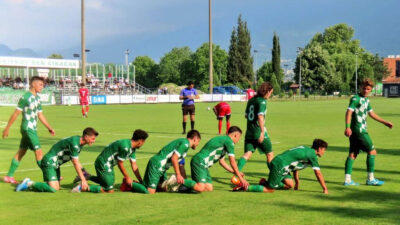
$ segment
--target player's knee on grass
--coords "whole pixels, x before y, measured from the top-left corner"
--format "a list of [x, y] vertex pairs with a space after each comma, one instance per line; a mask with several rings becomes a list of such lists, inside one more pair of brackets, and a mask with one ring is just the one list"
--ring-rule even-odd
[[206, 191], [206, 184], [204, 183], [196, 183], [196, 184], [193, 188], [194, 190], [198, 192], [202, 192]]
[[206, 191], [210, 191], [209, 192], [213, 191], [213, 185], [211, 183], [207, 183], [205, 184], [206, 190]]
[[377, 155], [377, 151], [374, 149], [369, 152], [368, 151], [368, 155]]
[[292, 189], [294, 187], [294, 183], [292, 179], [284, 179], [283, 182], [285, 186], [284, 185], [284, 189]]
[[155, 194], [156, 193], [156, 189], [148, 188], [147, 189], [150, 195], [151, 194]]
[[60, 190], [60, 185], [59, 181], [50, 181], [49, 180], [48, 185], [53, 188], [57, 191]]

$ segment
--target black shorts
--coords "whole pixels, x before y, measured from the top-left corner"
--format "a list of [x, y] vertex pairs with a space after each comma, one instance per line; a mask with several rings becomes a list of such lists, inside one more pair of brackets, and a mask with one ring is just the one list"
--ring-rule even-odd
[[191, 114], [189, 115], [195, 115], [195, 108], [194, 104], [190, 105], [182, 105], [182, 109], [183, 115]]

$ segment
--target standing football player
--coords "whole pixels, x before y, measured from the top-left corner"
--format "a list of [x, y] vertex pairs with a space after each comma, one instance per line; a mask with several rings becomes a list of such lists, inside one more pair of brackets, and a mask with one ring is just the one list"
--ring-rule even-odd
[[86, 88], [84, 83], [82, 83], [80, 84], [81, 88], [79, 90], [79, 96], [80, 104], [82, 108], [81, 107], [82, 115], [85, 119], [86, 118], [88, 117], [89, 105], [89, 90]]
[[216, 116], [217, 116], [218, 124], [218, 134], [221, 134], [222, 125], [222, 121], [225, 116], [226, 120], [226, 133], [227, 133], [230, 127], [230, 121], [231, 113], [231, 109], [229, 104], [225, 102], [220, 102], [220, 103], [215, 106], [214, 106], [213, 110]]
[[[136, 150], [143, 146], [148, 136], [147, 132], [139, 129], [135, 130], [131, 139], [124, 139], [118, 140], [108, 145], [100, 154], [97, 158], [95, 162], [95, 167], [97, 176], [92, 176], [88, 179], [101, 185], [100, 186], [96, 185], [90, 186], [91, 192], [100, 192], [113, 193], [114, 191], [115, 174], [114, 173], [114, 166], [118, 165], [118, 169], [119, 168], [127, 183], [130, 184], [133, 182], [126, 170], [124, 166], [124, 162], [128, 157], [130, 160], [132, 170], [139, 182], [143, 182], [136, 162], [136, 156], [135, 154]], [[78, 192], [82, 191], [83, 186], [79, 185], [73, 189], [73, 192]]]
[[243, 156], [239, 159], [238, 164], [239, 171], [241, 171], [246, 163], [251, 157], [258, 147], [260, 152], [266, 155], [267, 166], [271, 162], [274, 156], [272, 149], [272, 145], [265, 126], [265, 119], [267, 111], [267, 100], [273, 92], [273, 87], [270, 83], [266, 82], [261, 84], [257, 91], [257, 95], [253, 98], [248, 101], [245, 113], [245, 116], [247, 120], [247, 128], [245, 136], [244, 150], [245, 152]]
[[38, 94], [42, 91], [44, 84], [44, 79], [41, 77], [35, 76], [30, 79], [30, 90], [23, 95], [19, 100], [16, 109], [10, 118], [2, 134], [3, 139], [8, 137], [10, 127], [21, 113], [22, 111], [22, 121], [20, 129], [20, 132], [22, 136], [18, 151], [12, 160], [11, 165], [7, 174], [4, 178], [4, 182], [16, 184], [19, 183], [14, 178], [14, 174], [18, 167], [27, 150], [30, 149], [34, 151], [38, 167], [40, 167], [43, 154], [37, 132], [37, 121], [39, 119], [53, 137], [56, 133], [47, 121], [42, 111], [42, 106]]
[[349, 139], [350, 143], [349, 154], [345, 164], [345, 179], [344, 186], [355, 186], [360, 184], [355, 182], [351, 178], [352, 168], [354, 161], [361, 150], [367, 152], [367, 157], [366, 161], [367, 167], [367, 177], [366, 184], [368, 185], [379, 186], [384, 184], [384, 181], [379, 180], [374, 177], [375, 159], [377, 152], [367, 131], [367, 122], [366, 120], [368, 116], [390, 128], [392, 128], [392, 123], [381, 118], [374, 112], [367, 97], [370, 93], [374, 85], [371, 79], [365, 79], [361, 84], [360, 93], [355, 95], [351, 98], [350, 103], [346, 112], [345, 121], [346, 128], [344, 133]]
[[73, 136], [65, 138], [57, 142], [43, 158], [41, 164], [41, 168], [43, 175], [44, 182], [36, 182], [32, 181], [28, 178], [25, 178], [23, 182], [17, 186], [16, 191], [32, 190], [39, 192], [51, 192], [53, 193], [60, 189], [60, 181], [61, 175], [60, 170], [60, 166], [65, 163], [71, 161], [79, 177], [80, 177], [82, 190], [92, 192], [97, 192], [97, 188], [96, 185], [88, 185], [85, 177], [82, 171], [82, 167], [79, 159], [79, 155], [83, 146], [86, 145], [91, 145], [95, 142], [98, 132], [89, 126], [88, 128], [84, 129], [82, 136]]
[[[188, 133], [186, 138], [180, 138], [173, 141], [168, 144], [164, 147], [155, 155], [150, 159], [147, 165], [146, 170], [144, 177], [143, 182], [137, 183], [132, 183], [132, 191], [141, 193], [150, 194], [154, 194], [158, 187], [161, 180], [165, 180], [166, 172], [172, 164], [174, 169], [175, 173], [165, 184], [166, 186], [175, 183], [182, 184], [187, 183], [192, 181], [185, 179], [181, 173], [181, 169], [178, 162], [185, 158], [186, 155], [189, 148], [195, 149], [198, 145], [201, 139], [200, 133], [196, 130], [192, 130], [188, 132]], [[163, 187], [165, 192], [165, 187]]]

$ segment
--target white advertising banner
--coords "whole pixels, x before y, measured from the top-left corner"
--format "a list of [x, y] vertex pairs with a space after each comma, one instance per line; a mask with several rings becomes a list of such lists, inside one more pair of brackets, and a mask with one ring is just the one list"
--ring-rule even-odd
[[9, 67], [19, 67], [40, 68], [70, 68], [72, 69], [79, 68], [80, 65], [79, 60], [56, 59], [38, 58], [15, 57], [6, 57], [0, 56], [0, 66]]
[[145, 103], [146, 101], [146, 95], [134, 95], [133, 98], [133, 103]]
[[158, 95], [146, 95], [146, 103], [157, 103], [157, 101]]
[[122, 104], [129, 104], [133, 103], [133, 96], [131, 95], [121, 95], [120, 102]]
[[120, 95], [107, 95], [106, 98], [106, 104], [119, 104], [120, 102]]

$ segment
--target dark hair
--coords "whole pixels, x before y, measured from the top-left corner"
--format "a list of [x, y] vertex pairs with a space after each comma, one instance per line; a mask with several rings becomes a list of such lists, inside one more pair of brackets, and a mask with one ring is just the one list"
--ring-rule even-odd
[[134, 131], [132, 138], [132, 140], [136, 141], [141, 140], [146, 140], [148, 136], [148, 133], [143, 130], [139, 129], [138, 129]]
[[242, 134], [242, 130], [237, 126], [231, 126], [228, 131], [228, 135], [229, 134], [236, 132], [240, 132], [238, 133]]
[[327, 148], [328, 147], [328, 143], [321, 139], [314, 139], [312, 146], [312, 148], [316, 150], [321, 147], [323, 148]]
[[38, 80], [43, 82], [44, 84], [45, 81], [43, 77], [35, 76], [33, 76], [30, 80], [30, 84], [33, 84], [31, 83]]
[[374, 86], [374, 82], [369, 78], [367, 78], [363, 80], [361, 84], [361, 87], [369, 86], [373, 88]]
[[83, 83], [81, 83], [80, 86], [83, 87], [86, 85]]
[[199, 137], [197, 138], [201, 139], [201, 136], [199, 131], [195, 130], [190, 130], [187, 135], [187, 139], [193, 139], [195, 137]]
[[273, 88], [272, 84], [268, 82], [265, 82], [261, 84], [257, 90], [257, 96], [260, 97], [264, 97], [267, 93], [273, 89]]
[[189, 86], [193, 84], [194, 86], [194, 82], [192, 81], [188, 81], [187, 85]]
[[83, 132], [82, 136], [91, 136], [93, 135], [98, 136], [99, 134], [95, 129], [91, 127], [88, 127], [84, 129]]

